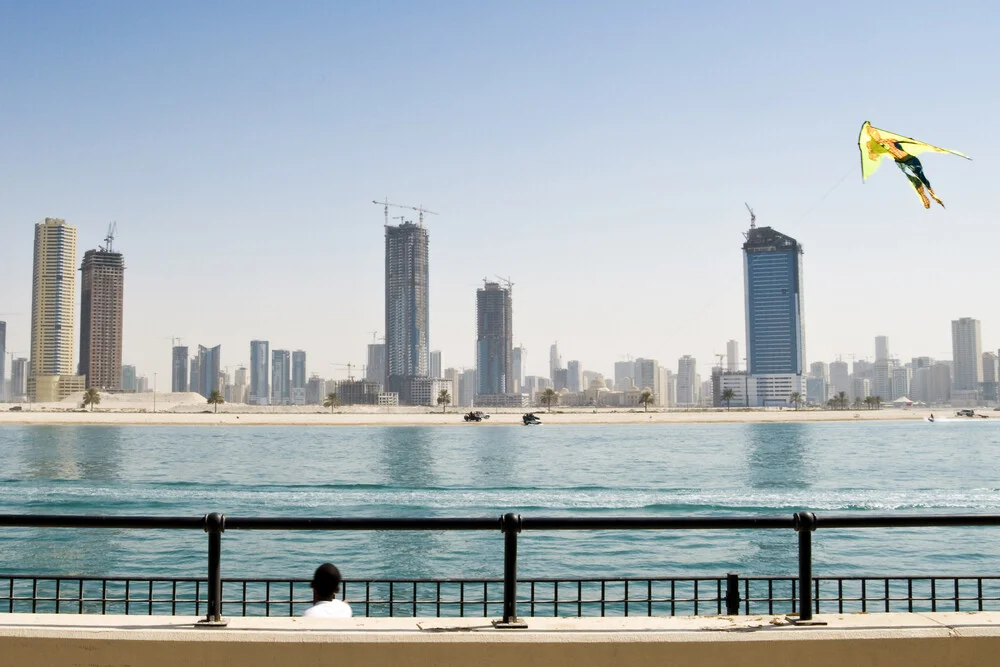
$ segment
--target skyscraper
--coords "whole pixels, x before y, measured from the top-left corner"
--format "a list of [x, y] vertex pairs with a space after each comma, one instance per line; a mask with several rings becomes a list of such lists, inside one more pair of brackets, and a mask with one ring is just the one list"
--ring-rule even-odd
[[384, 386], [386, 381], [386, 362], [385, 360], [386, 348], [385, 344], [376, 343], [368, 344], [368, 356], [365, 377], [365, 381], [378, 383], [379, 385]]
[[952, 376], [952, 399], [963, 402], [976, 400], [976, 396], [968, 392], [980, 392], [983, 376], [981, 338], [980, 321], [972, 318], [961, 318], [952, 322], [953, 371]]
[[121, 371], [121, 390], [124, 392], [137, 392], [138, 388], [136, 369], [134, 365], [123, 365]]
[[26, 398], [28, 360], [24, 357], [13, 359], [11, 369], [11, 375], [10, 396], [8, 400], [15, 401], [20, 401]]
[[291, 376], [290, 359], [290, 354], [288, 350], [275, 349], [272, 354], [272, 364], [271, 405], [289, 405], [291, 396], [290, 387]]
[[696, 369], [696, 359], [688, 355], [684, 355], [678, 361], [677, 389], [676, 400], [676, 404], [681, 407], [689, 407], [695, 405], [697, 401], [697, 396], [700, 390], [700, 380], [698, 380]]
[[791, 392], [804, 393], [805, 344], [802, 290], [802, 248], [796, 240], [769, 227], [756, 227], [752, 222], [743, 245], [748, 369], [756, 386], [758, 405], [787, 404]]
[[220, 390], [221, 345], [217, 345], [211, 348], [199, 345], [198, 350], [198, 392], [206, 398], [210, 397], [213, 391]]
[[102, 389], [116, 389], [121, 386], [124, 276], [125, 265], [123, 255], [112, 250], [113, 235], [106, 238], [107, 246], [85, 252], [81, 268], [81, 311], [79, 375], [86, 377], [86, 386]]
[[508, 386], [512, 375], [512, 301], [509, 288], [503, 287], [498, 283], [486, 282], [483, 288], [477, 289], [476, 302], [477, 330], [476, 365], [478, 380], [478, 394], [498, 394], [513, 393], [513, 387]]
[[729, 340], [727, 343], [727, 356], [726, 360], [727, 364], [727, 370], [730, 372], [737, 372], [739, 369], [739, 363], [740, 361], [738, 348], [739, 348], [737, 340]]
[[558, 342], [554, 342], [550, 347], [550, 373], [549, 378], [554, 380], [556, 370], [562, 368], [562, 360], [558, 350]]
[[408, 221], [398, 226], [385, 226], [385, 291], [387, 390], [399, 393], [401, 403], [408, 403], [410, 380], [416, 377], [427, 377], [429, 370], [429, 297], [428, 234], [426, 229]]
[[29, 399], [37, 402], [58, 401], [76, 391], [85, 389], [85, 378], [73, 375], [73, 348], [77, 230], [61, 219], [47, 218], [42, 222], [35, 225], [32, 304], [31, 349], [27, 385]]
[[567, 362], [567, 388], [569, 392], [577, 393], [584, 389], [582, 382], [582, 371], [580, 362], [577, 360], [571, 360]]
[[429, 374], [431, 378], [442, 378], [442, 356], [440, 350], [430, 351], [429, 364]]
[[888, 336], [883, 335], [875, 336], [876, 361], [889, 360], [889, 341]]
[[250, 382], [248, 403], [252, 405], [268, 405], [270, 398], [269, 365], [269, 342], [261, 340], [252, 340], [250, 344]]
[[635, 362], [632, 360], [614, 362], [614, 386], [619, 391], [624, 391], [632, 388], [635, 372]]
[[189, 374], [189, 391], [201, 394], [200, 381], [200, 357], [194, 356], [190, 359]]
[[524, 380], [526, 364], [526, 349], [521, 345], [512, 349], [512, 358], [513, 392], [524, 393]]
[[[10, 396], [4, 391], [6, 374], [5, 372], [6, 352], [6, 323], [0, 320], [0, 401], [5, 400], [10, 400]], [[13, 389], [9, 392], [13, 396]]]
[[306, 405], [306, 388], [307, 384], [306, 367], [306, 352], [301, 350], [297, 350], [292, 353], [291, 401], [292, 405]]
[[661, 397], [661, 392], [659, 372], [659, 363], [654, 359], [647, 359], [639, 358], [635, 360], [634, 370], [635, 376], [633, 380], [637, 389], [642, 390], [649, 389], [654, 395], [655, 401], [660, 405]]
[[172, 349], [172, 369], [171, 392], [189, 392], [189, 351], [187, 346], [174, 346]]

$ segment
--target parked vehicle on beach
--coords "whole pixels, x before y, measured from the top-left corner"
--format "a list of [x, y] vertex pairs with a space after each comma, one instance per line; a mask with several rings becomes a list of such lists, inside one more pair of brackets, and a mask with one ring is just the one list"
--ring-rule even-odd
[[489, 415], [484, 413], [481, 411], [471, 411], [463, 416], [466, 422], [480, 422], [485, 419], [489, 419], [491, 417]]

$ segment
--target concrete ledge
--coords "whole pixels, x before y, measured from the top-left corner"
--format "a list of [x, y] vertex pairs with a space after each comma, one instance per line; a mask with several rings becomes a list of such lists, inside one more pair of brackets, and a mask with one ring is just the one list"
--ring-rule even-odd
[[779, 616], [572, 619], [531, 617], [525, 630], [494, 629], [489, 619], [394, 618], [373, 619], [232, 618], [227, 628], [196, 628], [194, 617], [0, 614], [0, 667], [40, 665], [237, 665], [247, 667], [262, 665], [324, 665], [349, 662], [353, 665], [563, 665], [577, 667], [588, 665], [655, 664], [824, 667], [863, 665], [912, 667], [993, 665], [1000, 650], [1000, 612], [967, 613], [822, 615], [825, 626], [795, 627]]

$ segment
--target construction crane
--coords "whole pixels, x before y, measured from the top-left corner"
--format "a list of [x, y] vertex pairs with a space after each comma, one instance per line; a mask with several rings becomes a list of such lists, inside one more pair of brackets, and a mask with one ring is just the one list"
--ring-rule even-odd
[[383, 206], [384, 208], [385, 226], [389, 226], [389, 207], [401, 208], [416, 211], [419, 213], [419, 224], [422, 228], [424, 214], [440, 215], [437, 212], [431, 211], [420, 206], [404, 205], [388, 202], [387, 198], [383, 201], [372, 200], [372, 203]]
[[717, 361], [719, 369], [724, 369], [724, 367], [723, 362], [726, 356], [726, 354], [721, 353], [717, 353], [713, 355], [717, 358], [718, 362]]
[[117, 229], [117, 223], [113, 220], [109, 225], [107, 233], [104, 239], [105, 245], [100, 247], [101, 251], [109, 253], [113, 252], [113, 243]]
[[511, 295], [514, 284], [509, 278], [504, 278], [500, 276], [496, 275], [495, 276], [497, 279], [507, 290]]
[[164, 337], [170, 339], [172, 342], [172, 347], [176, 347], [182, 344], [183, 341], [181, 337], [173, 336], [172, 335]]
[[756, 227], [755, 221], [756, 221], [755, 213], [748, 203], [745, 202], [745, 205], [750, 214], [750, 229], [755, 229]]
[[347, 378], [349, 382], [354, 380], [352, 372], [351, 373], [352, 369], [359, 369], [363, 372], [366, 370], [367, 366], [365, 365], [354, 364], [350, 362], [344, 364], [330, 364], [334, 367], [342, 370], [346, 368], [348, 377]]

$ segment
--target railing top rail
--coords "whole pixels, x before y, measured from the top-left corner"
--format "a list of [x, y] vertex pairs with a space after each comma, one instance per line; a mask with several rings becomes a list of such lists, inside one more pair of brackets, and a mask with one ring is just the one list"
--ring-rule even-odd
[[[313, 530], [336, 531], [399, 530], [403, 531], [504, 530], [503, 517], [251, 517], [208, 515], [194, 517], [43, 514], [0, 514], [0, 527], [142, 529], [188, 529], [207, 530], [215, 524], [226, 530]], [[892, 528], [1000, 526], [1000, 514], [914, 514], [818, 515], [804, 513], [814, 517], [809, 525], [798, 524], [794, 515], [747, 515], [703, 517], [642, 516], [561, 517], [557, 516], [520, 516], [515, 528], [519, 531], [540, 530], [712, 530], [745, 529]]]

